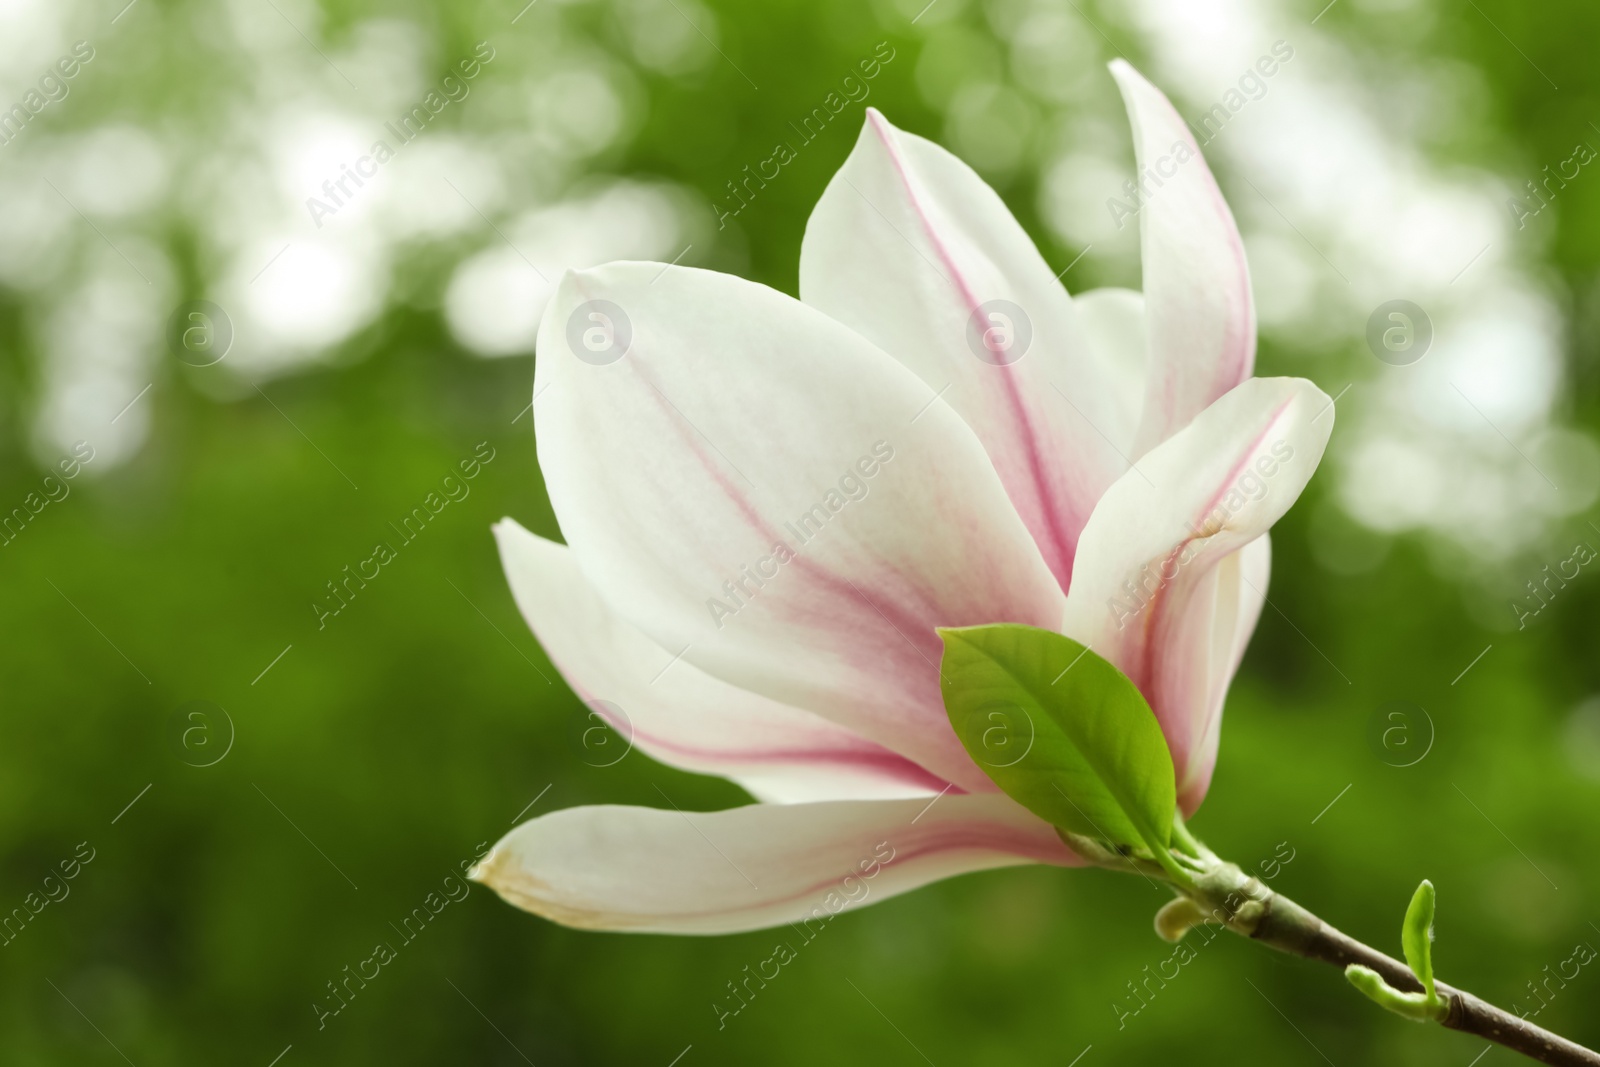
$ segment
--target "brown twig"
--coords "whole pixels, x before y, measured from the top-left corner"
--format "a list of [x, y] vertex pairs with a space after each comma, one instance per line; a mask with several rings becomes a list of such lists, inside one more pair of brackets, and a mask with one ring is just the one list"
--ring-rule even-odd
[[[1422, 986], [1403, 963], [1348, 936], [1284, 896], [1270, 892], [1264, 897], [1255, 897], [1264, 907], [1247, 936], [1281, 951], [1343, 968], [1358, 963], [1378, 973], [1389, 985], [1404, 991], [1422, 991]], [[1564, 1067], [1600, 1067], [1600, 1054], [1533, 1024], [1474, 995], [1441, 982], [1436, 982], [1437, 993], [1449, 1002], [1449, 1013], [1441, 1025], [1502, 1045], [1542, 1063]]]
[[[1353, 964], [1369, 968], [1396, 990], [1421, 993], [1424, 989], [1407, 965], [1349, 936], [1286, 897], [1269, 890], [1260, 880], [1218, 857], [1184, 830], [1180, 841], [1189, 849], [1181, 858], [1187, 868], [1181, 881], [1147, 858], [1120, 852], [1066, 831], [1058, 831], [1069, 847], [1092, 863], [1105, 868], [1143, 873], [1147, 878], [1167, 881], [1178, 895], [1155, 917], [1157, 934], [1170, 941], [1182, 939], [1187, 929], [1202, 923], [1216, 923], [1285, 953], [1332, 964], [1342, 971]], [[1440, 1021], [1443, 1026], [1487, 1040], [1554, 1067], [1600, 1067], [1600, 1054], [1491, 1004], [1470, 993], [1435, 980], [1436, 993], [1448, 1002], [1448, 1014]]]

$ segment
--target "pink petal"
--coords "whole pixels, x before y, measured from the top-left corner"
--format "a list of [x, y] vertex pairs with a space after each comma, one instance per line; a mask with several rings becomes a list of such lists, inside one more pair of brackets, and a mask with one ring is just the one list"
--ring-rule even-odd
[[[1198, 808], [1209, 786], [1219, 750], [1222, 712], [1228, 686], [1241, 661], [1262, 610], [1270, 572], [1270, 535], [1264, 534], [1219, 562], [1209, 577], [1216, 590], [1208, 597], [1198, 597], [1181, 629], [1190, 635], [1207, 634], [1209, 647], [1174, 656], [1181, 669], [1187, 669], [1191, 676], [1182, 685], [1195, 693], [1203, 708], [1201, 721], [1195, 728], [1196, 746], [1177, 783], [1180, 808], [1191, 813]], [[1201, 604], [1210, 607], [1209, 613], [1200, 608]]]
[[[827, 188], [809, 220], [801, 253], [801, 298], [854, 329], [900, 360], [950, 403], [980, 438], [1013, 503], [1063, 589], [1068, 588], [1077, 536], [1099, 496], [1128, 465], [1115, 444], [1119, 422], [1100, 355], [1089, 344], [1068, 294], [998, 195], [967, 165], [934, 143], [896, 129], [875, 109], [868, 109], [867, 121], [850, 157]], [[992, 353], [980, 339], [990, 324], [1009, 329], [1009, 349]]]
[[1140, 216], [1143, 284], [1147, 318], [1149, 358], [1145, 412], [1132, 457], [1137, 458], [1190, 422], [1200, 411], [1253, 374], [1257, 330], [1249, 274], [1242, 242], [1232, 215], [1186, 124], [1163, 94], [1123, 60], [1109, 64], [1122, 93], [1133, 128], [1139, 181], [1145, 186]]
[[[563, 279], [541, 325], [536, 387], [536, 436], [552, 504], [581, 570], [611, 607], [670, 653], [730, 684], [822, 716], [971, 792], [995, 788], [969, 758], [947, 722], [938, 688], [938, 627], [1007, 621], [1053, 626], [1065, 601], [973, 434], [953, 411], [895, 360], [823, 314], [768, 288], [712, 272], [650, 264], [613, 264]], [[595, 300], [632, 324], [627, 352], [612, 363], [582, 358], [570, 339], [590, 326]]]
[[[1334, 421], [1331, 401], [1312, 384], [1300, 379], [1250, 379], [1223, 397], [1144, 458], [1106, 493], [1084, 531], [1076, 579], [1069, 597], [1063, 630], [1115, 664], [1138, 685], [1159, 718], [1172, 751], [1184, 806], [1191, 811], [1209, 782], [1223, 695], [1259, 613], [1269, 559], [1263, 535], [1298, 497], [1319, 463]], [[1260, 544], [1238, 558], [1232, 558], [1253, 541]]]
[[1030, 863], [1078, 864], [1052, 828], [1001, 794], [888, 801], [845, 801], [789, 805], [756, 805], [709, 813], [616, 806], [574, 807], [535, 819], [508, 833], [471, 874], [512, 904], [570, 927], [619, 931], [714, 935], [796, 923], [780, 935], [797, 952], [838, 913], [965, 872]]
[[1073, 300], [1079, 322], [1090, 345], [1099, 354], [1110, 399], [1104, 430], [1121, 455], [1131, 456], [1144, 408], [1147, 372], [1147, 342], [1144, 298], [1140, 292], [1108, 286], [1079, 293]]
[[825, 719], [724, 683], [687, 663], [672, 664], [672, 656], [606, 606], [582, 574], [566, 546], [540, 538], [508, 518], [495, 526], [495, 535], [516, 602], [544, 648], [577, 693], [620, 735], [593, 749], [594, 759], [606, 763], [623, 758], [630, 744], [660, 761], [682, 769], [731, 778], [762, 800], [788, 803], [815, 800], [900, 798], [941, 792], [949, 785], [908, 760]]

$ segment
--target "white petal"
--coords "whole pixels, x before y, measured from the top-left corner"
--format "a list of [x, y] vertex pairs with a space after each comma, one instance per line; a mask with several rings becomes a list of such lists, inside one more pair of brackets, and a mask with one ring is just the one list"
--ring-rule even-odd
[[[1004, 621], [1053, 626], [1064, 600], [975, 437], [954, 412], [893, 359], [821, 313], [770, 289], [722, 274], [655, 264], [615, 264], [564, 278], [540, 328], [535, 431], [553, 509], [582, 570], [610, 605], [667, 650], [722, 680], [833, 720], [969, 791], [993, 790], [993, 784], [971, 761], [948, 724], [938, 689], [939, 627]], [[606, 314], [632, 324], [626, 354], [604, 366], [578, 356], [594, 300], [611, 302]]]
[[1243, 244], [1232, 215], [1188, 127], [1163, 94], [1122, 59], [1110, 63], [1132, 123], [1139, 176], [1147, 189], [1140, 212], [1142, 271], [1148, 330], [1149, 366], [1144, 417], [1136, 443], [1134, 459], [1182, 428], [1200, 411], [1253, 373], [1256, 338], [1255, 314]]
[[1121, 454], [1131, 456], [1144, 405], [1147, 364], [1147, 343], [1143, 295], [1137, 291], [1108, 287], [1083, 292], [1074, 298], [1078, 319], [1091, 346], [1099, 355], [1099, 361], [1105, 372], [1105, 384], [1113, 401], [1108, 407], [1106, 433]]
[[[1101, 493], [1128, 465], [1112, 443], [1114, 413], [1095, 351], [1087, 344], [1071, 299], [999, 197], [970, 167], [936, 144], [894, 128], [873, 108], [851, 155], [827, 188], [807, 224], [800, 265], [801, 298], [850, 326], [907, 365], [950, 402], [979, 436], [1014, 503], [1063, 588], [1067, 588], [1078, 534]], [[994, 356], [979, 338], [991, 326], [999, 326], [1008, 350]]]
[[609, 765], [633, 746], [661, 761], [682, 769], [730, 777], [760, 799], [779, 802], [898, 798], [936, 793], [948, 785], [913, 763], [827, 720], [724, 683], [686, 663], [672, 664], [672, 656], [612, 611], [584, 578], [566, 546], [538, 537], [508, 518], [494, 527], [502, 561], [518, 606], [553, 662], [597, 717], [593, 730], [603, 731], [602, 718], [621, 736], [593, 746], [594, 759]]
[[1201, 647], [1171, 653], [1178, 662], [1189, 664], [1195, 676], [1191, 685], [1204, 709], [1200, 722], [1194, 727], [1195, 749], [1177, 782], [1179, 805], [1190, 814], [1198, 807], [1209, 786], [1218, 754], [1223, 707], [1228, 687], [1239, 665], [1262, 610], [1270, 572], [1270, 536], [1264, 534], [1219, 562], [1207, 579], [1213, 588], [1204, 595], [1197, 595], [1180, 629], [1187, 639], [1199, 642]]
[[1231, 555], [1260, 538], [1297, 498], [1318, 465], [1332, 427], [1332, 404], [1321, 390], [1301, 379], [1250, 379], [1201, 413], [1190, 425], [1151, 452], [1107, 492], [1084, 531], [1076, 580], [1069, 596], [1063, 630], [1115, 664], [1137, 684], [1160, 718], [1190, 810], [1209, 779], [1215, 748], [1206, 751], [1227, 684], [1255, 622], [1265, 590], [1266, 546], [1223, 567]]
[[471, 874], [514, 905], [568, 926], [619, 931], [714, 935], [800, 922], [783, 937], [808, 939], [846, 908], [876, 902], [943, 878], [971, 871], [1030, 863], [1078, 864], [1052, 828], [1001, 794], [890, 801], [846, 801], [793, 805], [756, 805], [709, 813], [617, 806], [574, 807], [529, 821], [506, 835]]

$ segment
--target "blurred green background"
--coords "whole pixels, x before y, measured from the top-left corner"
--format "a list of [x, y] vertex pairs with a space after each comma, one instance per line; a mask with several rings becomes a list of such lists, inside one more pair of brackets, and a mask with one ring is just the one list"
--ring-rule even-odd
[[[479, 886], [452, 904], [321, 1031], [312, 1002], [517, 816], [599, 801], [719, 809], [745, 800], [737, 787], [659, 767], [637, 752], [606, 768], [582, 742], [589, 721], [516, 615], [488, 530], [502, 514], [555, 536], [527, 417], [542, 277], [614, 257], [648, 257], [731, 270], [793, 293], [805, 216], [860, 129], [862, 103], [846, 110], [722, 230], [728, 182], [762, 159], [882, 41], [894, 50], [865, 101], [964, 156], [997, 186], [1071, 289], [1138, 284], [1136, 228], [1117, 229], [1105, 204], [1133, 172], [1126, 122], [1104, 63], [1125, 54], [1195, 118], [1280, 39], [1295, 53], [1205, 149], [1247, 236], [1262, 312], [1261, 372], [1305, 374], [1341, 400], [1330, 459], [1275, 535], [1272, 598], [1230, 697], [1219, 771], [1194, 829], [1241, 865], [1294, 855], [1270, 882], [1352, 934], [1394, 953], [1405, 902], [1422, 876], [1439, 886], [1439, 972], [1502, 1006], [1534, 1007], [1527, 985], [1600, 938], [1600, 669], [1593, 638], [1600, 583], [1587, 567], [1536, 606], [1525, 585], [1600, 536], [1595, 525], [1600, 179], [1568, 160], [1600, 139], [1599, 9], [1589, 4], [1387, 0], [1091, 3], [1086, 0], [427, 2], [0, 3], [0, 104], [31, 115], [0, 155], [0, 506], [57, 495], [0, 547], [0, 909], [19, 907], [73, 854], [94, 856], [0, 951], [0, 1062], [23, 1064], [630, 1064], [1395, 1063], [1467, 1066], [1483, 1045], [1382, 1014], [1327, 968], [1220, 938], [1121, 1027], [1131, 982], [1172, 952], [1150, 930], [1160, 893], [1109, 872], [1021, 869], [968, 876], [846, 915], [722, 1030], [712, 1007], [744, 966], [770, 954], [773, 934], [697, 939], [576, 933], [511, 909]], [[478, 479], [323, 629], [310, 604], [483, 441], [494, 453]], [[333, 215], [315, 220], [305, 204], [482, 43], [494, 52], [468, 87]], [[1432, 350], [1410, 367], [1381, 364], [1364, 341], [1369, 314], [1392, 298], [1418, 302], [1433, 322]], [[1537, 1020], [1589, 1046], [1600, 1044], [1600, 972], [1585, 967]], [[202, 298], [220, 306], [233, 338], [220, 363], [167, 343], [169, 317]], [[35, 115], [27, 95], [81, 39], [94, 54]], [[71, 481], [44, 481], [80, 440], [95, 456]]]

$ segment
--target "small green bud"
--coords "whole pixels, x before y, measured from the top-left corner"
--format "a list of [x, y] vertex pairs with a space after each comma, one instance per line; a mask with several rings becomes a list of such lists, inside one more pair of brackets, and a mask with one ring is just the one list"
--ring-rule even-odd
[[1404, 1018], [1419, 1022], [1434, 1021], [1442, 1022], [1448, 1013], [1448, 1003], [1434, 996], [1422, 993], [1402, 992], [1393, 988], [1376, 972], [1362, 965], [1352, 964], [1346, 968], [1345, 975], [1352, 985], [1382, 1007]]
[[1408, 907], [1402, 928], [1402, 946], [1406, 961], [1430, 998], [1436, 998], [1431, 957], [1432, 928], [1435, 910], [1435, 891], [1431, 882], [1424, 879], [1418, 887]]

